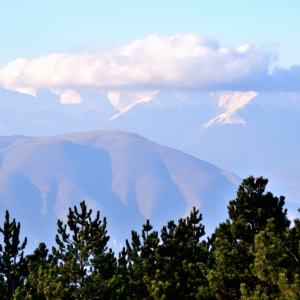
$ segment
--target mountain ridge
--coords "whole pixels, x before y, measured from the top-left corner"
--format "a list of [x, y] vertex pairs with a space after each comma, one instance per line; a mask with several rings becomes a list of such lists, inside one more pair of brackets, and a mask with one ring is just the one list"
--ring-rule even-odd
[[[111, 130], [74, 133], [48, 137], [0, 137], [1, 143], [8, 142], [0, 151], [0, 204], [3, 211], [8, 209], [13, 217], [20, 221], [30, 241], [42, 241], [46, 233], [54, 239], [56, 218], [65, 219], [69, 208], [83, 200], [94, 210], [100, 210], [102, 216], [107, 216], [109, 233], [117, 245], [124, 243], [125, 237], [129, 238], [130, 230], [139, 228], [149, 218], [154, 225], [158, 229], [170, 219], [177, 219], [188, 214], [194, 205], [199, 208], [206, 220], [207, 232], [212, 232], [218, 221], [226, 216], [226, 207], [229, 200], [234, 197], [240, 178], [213, 165], [177, 150], [159, 145], [135, 134]], [[213, 219], [209, 218], [211, 208], [218, 206]], [[38, 221], [39, 229], [34, 226]]]
[[[297, 129], [300, 125], [300, 95], [296, 93], [274, 93], [235, 91], [211, 92], [187, 91], [133, 91], [93, 92], [86, 90], [78, 90], [77, 94], [81, 96], [82, 102], [77, 104], [62, 104], [60, 96], [48, 90], [37, 90], [36, 97], [12, 91], [0, 89], [0, 135], [22, 134], [28, 136], [49, 136], [71, 132], [77, 132], [91, 130], [116, 129], [128, 132], [134, 132], [161, 145], [177, 149], [198, 158], [212, 163], [241, 177], [246, 177], [251, 174], [255, 176], [265, 175], [270, 179], [270, 187], [278, 194], [288, 195], [287, 201], [298, 203], [299, 194], [292, 192], [296, 190], [300, 177], [296, 170], [300, 166], [298, 158], [300, 154], [300, 134]], [[291, 169], [288, 176], [278, 171], [285, 165], [299, 166]]]

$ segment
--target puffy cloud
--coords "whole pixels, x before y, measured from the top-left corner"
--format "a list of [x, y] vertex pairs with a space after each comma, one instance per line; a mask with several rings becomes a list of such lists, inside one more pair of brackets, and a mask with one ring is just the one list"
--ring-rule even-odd
[[[125, 89], [141, 90], [155, 90], [167, 88], [172, 89], [228, 89], [233, 86], [237, 89], [257, 82], [266, 76], [270, 63], [274, 56], [273, 52], [255, 48], [250, 45], [243, 45], [237, 48], [221, 47], [217, 41], [213, 39], [194, 34], [183, 34], [167, 37], [154, 34], [121, 47], [99, 53], [91, 53], [87, 52], [77, 53], [50, 54], [33, 59], [18, 58], [10, 62], [0, 70], [0, 85], [6, 88], [34, 94], [34, 90], [40, 88], [51, 88], [65, 90], [60, 94], [61, 101], [68, 102], [72, 97], [76, 103], [81, 102], [69, 92], [77, 87], [94, 88], [110, 91]], [[111, 94], [112, 100], [118, 102], [117, 94]]]

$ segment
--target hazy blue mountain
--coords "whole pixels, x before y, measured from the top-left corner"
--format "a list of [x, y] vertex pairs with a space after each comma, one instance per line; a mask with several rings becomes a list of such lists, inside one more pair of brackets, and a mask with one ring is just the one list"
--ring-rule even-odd
[[263, 175], [270, 179], [269, 188], [277, 194], [287, 195], [287, 201], [294, 204], [293, 209], [300, 205], [298, 187], [300, 176], [296, 168], [288, 167], [298, 165], [300, 152], [300, 94], [241, 92], [236, 91], [210, 92], [187, 91], [183, 92], [135, 91], [92, 92], [87, 90], [77, 90], [76, 92], [81, 98], [81, 103], [75, 104], [65, 104], [60, 95], [49, 90], [38, 90], [36, 97], [12, 91], [0, 89], [0, 135], [12, 135], [43, 136], [98, 129], [115, 129], [136, 133], [159, 144], [177, 149], [214, 164], [221, 168], [234, 173], [241, 177], [245, 177], [251, 174], [256, 176]]
[[0, 135], [48, 136], [53, 135], [71, 132], [90, 130], [95, 128], [108, 120], [114, 114], [118, 112], [116, 108], [111, 104], [105, 95], [98, 93], [94, 93], [81, 91], [82, 97], [86, 100], [79, 104], [71, 105], [65, 104], [61, 104], [58, 96], [48, 90], [38, 90], [36, 97], [14, 91], [5, 90], [0, 88]]
[[42, 241], [50, 242], [54, 241], [57, 218], [65, 219], [69, 207], [77, 204], [84, 199], [90, 208], [101, 211], [101, 215], [107, 217], [109, 232], [118, 250], [120, 243], [124, 245], [125, 237], [129, 237], [132, 229], [139, 230], [148, 217], [158, 230], [170, 219], [177, 219], [188, 214], [194, 205], [202, 211], [207, 232], [212, 232], [219, 222], [226, 218], [227, 206], [229, 200], [235, 197], [240, 178], [211, 164], [176, 150], [160, 145], [134, 134], [111, 130], [103, 131], [92, 131], [40, 138], [18, 136], [0, 137], [0, 197], [2, 220], [6, 209], [22, 224], [22, 232], [29, 237], [30, 243]]
[[[171, 94], [159, 94], [151, 101], [139, 103], [126, 112], [104, 124], [108, 127], [135, 132], [159, 143], [176, 148], [244, 177], [251, 175], [259, 176], [263, 175], [270, 179], [269, 187], [274, 193], [287, 195], [287, 201], [294, 203], [300, 207], [300, 195], [298, 187], [300, 179], [300, 175], [296, 168], [287, 167], [299, 164], [300, 150], [300, 101], [300, 95], [294, 94], [240, 92], [224, 92], [215, 93], [200, 93], [194, 92], [186, 93], [186, 97], [181, 101], [173, 95], [174, 101], [170, 101]], [[286, 175], [280, 171], [285, 166]]]

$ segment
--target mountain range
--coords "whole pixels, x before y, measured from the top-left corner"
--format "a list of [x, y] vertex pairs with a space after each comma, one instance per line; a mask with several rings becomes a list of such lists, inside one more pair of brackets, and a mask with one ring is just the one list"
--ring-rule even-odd
[[228, 200], [234, 199], [240, 178], [209, 163], [177, 150], [154, 143], [138, 135], [114, 130], [100, 130], [46, 137], [4, 136], [0, 138], [0, 202], [3, 220], [5, 210], [9, 210], [11, 216], [21, 222], [22, 234], [29, 238], [29, 243], [32, 247], [37, 243], [43, 241], [53, 245], [56, 231], [56, 222], [58, 218], [65, 221], [69, 208], [84, 200], [93, 211], [100, 210], [102, 217], [107, 217], [108, 229], [111, 241], [118, 250], [133, 229], [140, 231], [147, 218], [157, 231], [171, 219], [176, 220], [188, 214], [194, 206], [200, 209], [204, 219], [207, 234], [211, 233], [221, 220], [226, 218]]
[[67, 90], [59, 93], [55, 90], [39, 90], [33, 95], [0, 89], [0, 135], [46, 136], [91, 130], [114, 129], [136, 133], [159, 144], [177, 149], [203, 160], [210, 162], [243, 178], [251, 174], [255, 176], [262, 175], [270, 179], [269, 188], [277, 194], [283, 194], [295, 209], [299, 206], [300, 156], [300, 94], [284, 93], [273, 93], [233, 91], [211, 92], [185, 91], [176, 92], [172, 91], [111, 91]]

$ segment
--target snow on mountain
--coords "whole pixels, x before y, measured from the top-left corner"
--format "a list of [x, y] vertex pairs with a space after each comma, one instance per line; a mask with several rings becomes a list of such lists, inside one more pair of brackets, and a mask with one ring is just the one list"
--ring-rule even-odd
[[[0, 89], [0, 135], [20, 134], [30, 136], [45, 136], [97, 129], [115, 129], [136, 133], [159, 144], [177, 149], [204, 160], [244, 177], [250, 174], [257, 176], [262, 175], [267, 176], [270, 180], [269, 188], [278, 194], [290, 195], [287, 200], [297, 204], [299, 197], [297, 186], [298, 175], [295, 169], [286, 167], [286, 172], [280, 171], [287, 166], [297, 165], [297, 160], [300, 154], [300, 93], [274, 93], [231, 91], [214, 92], [184, 91], [106, 91], [92, 92], [88, 90], [78, 90], [74, 101], [68, 98], [72, 93], [67, 93], [67, 100], [62, 99], [62, 93], [55, 93], [48, 90], [37, 90], [36, 97]], [[61, 104], [66, 102], [70, 103], [78, 101], [80, 96], [81, 103], [73, 104]]]
[[[105, 94], [86, 91], [80, 91], [80, 96], [83, 100], [82, 103], [72, 104], [61, 103], [61, 96], [57, 90], [56, 93], [49, 90], [38, 90], [36, 96], [33, 96], [3, 89], [0, 89], [0, 135], [16, 135], [39, 136], [46, 136], [78, 131], [88, 130], [93, 129], [105, 122], [113, 115], [119, 112], [110, 102]], [[68, 98], [71, 95], [67, 94]]]
[[286, 167], [285, 175], [279, 169], [283, 167], [296, 165], [300, 154], [300, 95], [293, 93], [268, 93], [223, 91], [223, 92], [212, 93], [187, 92], [179, 97], [171, 93], [157, 93], [152, 101], [145, 103], [139, 103], [122, 115], [104, 124], [108, 127], [135, 132], [162, 144], [179, 149], [196, 157], [203, 159], [243, 177], [251, 174], [257, 176], [263, 175], [270, 179], [269, 188], [277, 194], [287, 195], [287, 203], [295, 212], [300, 203], [299, 199], [300, 193], [298, 186], [299, 178], [296, 168]]
[[217, 98], [219, 103], [218, 107], [226, 110], [225, 112], [219, 115], [202, 126], [204, 128], [211, 126], [215, 124], [245, 124], [245, 121], [234, 113], [239, 109], [243, 107], [251, 101], [254, 97], [259, 94], [255, 92], [236, 92], [226, 91], [219, 93], [211, 93], [212, 98]]
[[[269, 173], [285, 163], [296, 157], [300, 150], [299, 133], [297, 129], [300, 125], [300, 105], [296, 98], [282, 94], [258, 94], [243, 106], [234, 111], [235, 116], [244, 121], [231, 123], [225, 122], [211, 122], [222, 115], [221, 114], [208, 122], [209, 126], [202, 125], [190, 132], [184, 144], [179, 148], [186, 152], [214, 163], [224, 168], [246, 177], [249, 173], [260, 174]], [[206, 144], [205, 150], [198, 145], [202, 142]]]
[[148, 217], [158, 231], [170, 219], [177, 219], [188, 214], [194, 205], [203, 213], [204, 221], [208, 232], [212, 232], [219, 222], [226, 218], [228, 201], [235, 197], [240, 178], [213, 165], [204, 161], [170, 148], [161, 146], [137, 135], [113, 130], [92, 131], [40, 138], [18, 136], [0, 137], [0, 201], [3, 214], [0, 219], [4, 219], [4, 212], [7, 208], [13, 217], [21, 222], [23, 234], [28, 236], [31, 241], [53, 243], [56, 229], [56, 218], [65, 219], [70, 206], [77, 205], [84, 199], [92, 210], [100, 210], [102, 217], [107, 216], [109, 232], [117, 247], [130, 237], [130, 230], [135, 229], [140, 231], [142, 225]]

